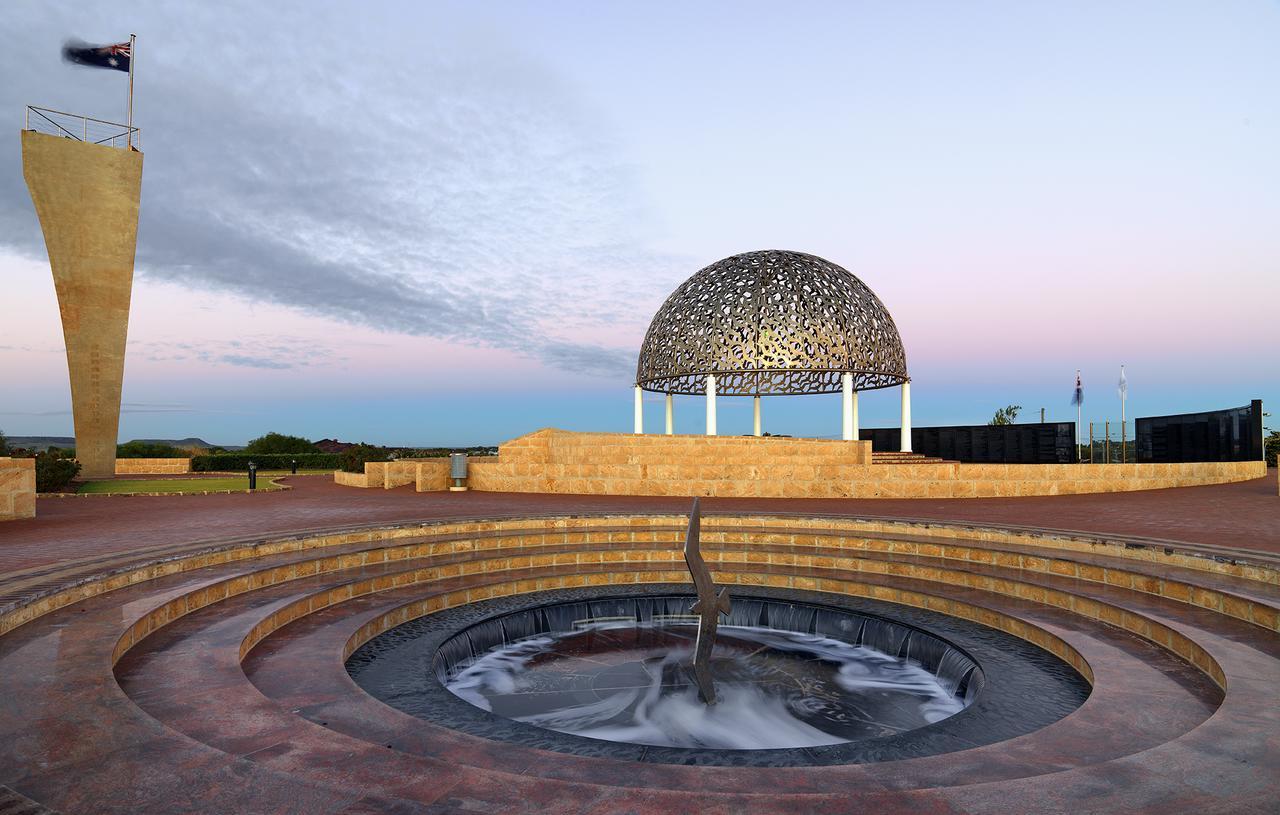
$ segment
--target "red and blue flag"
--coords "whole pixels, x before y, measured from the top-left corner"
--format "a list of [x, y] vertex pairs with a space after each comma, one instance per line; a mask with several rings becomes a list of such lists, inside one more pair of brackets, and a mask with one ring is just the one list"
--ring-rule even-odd
[[96, 46], [80, 42], [69, 42], [64, 45], [62, 52], [64, 60], [83, 66], [103, 68], [125, 72], [129, 72], [132, 55], [130, 42], [126, 42], [102, 46]]

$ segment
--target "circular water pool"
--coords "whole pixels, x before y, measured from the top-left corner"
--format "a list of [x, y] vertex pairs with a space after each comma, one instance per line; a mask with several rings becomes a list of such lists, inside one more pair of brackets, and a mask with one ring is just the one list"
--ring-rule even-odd
[[[500, 716], [563, 733], [611, 741], [669, 747], [747, 750], [810, 747], [896, 734], [934, 723], [965, 709], [968, 692], [977, 690], [973, 662], [952, 648], [943, 664], [926, 667], [920, 660], [881, 651], [854, 636], [850, 642], [812, 633], [757, 626], [721, 625], [710, 664], [718, 698], [714, 706], [701, 702], [691, 672], [696, 626], [677, 620], [637, 619], [576, 619], [571, 630], [534, 634], [501, 644], [453, 666], [442, 679], [452, 693], [480, 708]], [[862, 619], [853, 621], [849, 631], [861, 631], [884, 623]], [[926, 651], [931, 655], [939, 650], [932, 641]]]
[[730, 615], [722, 617], [712, 664], [719, 704], [708, 707], [698, 699], [690, 665], [696, 628], [687, 612], [694, 598], [681, 587], [636, 586], [620, 597], [616, 587], [559, 590], [480, 601], [411, 620], [366, 641], [347, 660], [347, 671], [361, 688], [396, 709], [440, 725], [490, 739], [587, 756], [602, 756], [647, 762], [744, 766], [797, 766], [891, 760], [965, 749], [1032, 731], [1066, 715], [1088, 698], [1089, 684], [1067, 664], [1035, 646], [994, 629], [933, 612], [871, 600], [791, 590], [740, 587]]

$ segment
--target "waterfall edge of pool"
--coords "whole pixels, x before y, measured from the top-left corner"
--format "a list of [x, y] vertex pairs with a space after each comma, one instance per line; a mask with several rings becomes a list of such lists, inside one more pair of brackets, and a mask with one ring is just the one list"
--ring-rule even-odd
[[1064, 661], [1026, 641], [968, 620], [867, 598], [837, 597], [808, 591], [749, 587], [734, 597], [731, 615], [723, 615], [713, 662], [719, 704], [708, 708], [698, 699], [689, 664], [696, 630], [688, 611], [694, 599], [685, 585], [656, 584], [631, 588], [586, 587], [483, 600], [409, 620], [366, 641], [347, 660], [348, 672], [360, 687], [392, 708], [472, 735], [568, 753], [655, 762], [739, 766], [799, 766], [876, 761], [954, 751], [1028, 732], [1067, 715], [1089, 697], [1089, 683]]

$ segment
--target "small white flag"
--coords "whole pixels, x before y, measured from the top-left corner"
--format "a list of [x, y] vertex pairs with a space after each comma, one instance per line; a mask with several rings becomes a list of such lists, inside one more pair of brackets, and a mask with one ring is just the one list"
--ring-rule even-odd
[[1125, 398], [1127, 394], [1127, 380], [1125, 374], [1124, 366], [1122, 364], [1121, 369], [1120, 378], [1118, 384], [1118, 391], [1121, 398]]

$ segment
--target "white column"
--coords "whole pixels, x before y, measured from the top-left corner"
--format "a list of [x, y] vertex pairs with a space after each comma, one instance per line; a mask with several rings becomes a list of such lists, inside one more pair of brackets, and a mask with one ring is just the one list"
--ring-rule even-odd
[[761, 398], [757, 393], [753, 400], [753, 429], [754, 435], [758, 437], [762, 436], [761, 407]]
[[851, 373], [843, 373], [842, 378], [842, 440], [852, 440], [856, 438], [854, 434], [853, 405], [854, 393]]
[[643, 433], [643, 415], [642, 392], [641, 386], [637, 385], [634, 389], [634, 433], [638, 435]]
[[716, 418], [716, 382], [714, 374], [708, 374], [706, 382], [706, 435], [711, 436], [717, 435]]
[[855, 391], [852, 395], [852, 440], [859, 440], [860, 436], [859, 413], [859, 394]]
[[667, 393], [665, 397], [665, 431], [666, 435], [673, 435], [673, 394]]
[[909, 382], [904, 382], [901, 387], [901, 444], [900, 448], [901, 452], [912, 452], [911, 441], [911, 417], [910, 386]]

